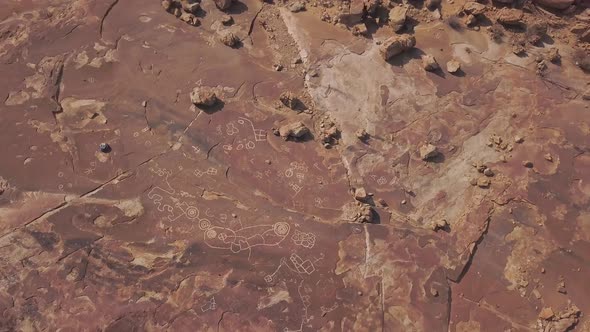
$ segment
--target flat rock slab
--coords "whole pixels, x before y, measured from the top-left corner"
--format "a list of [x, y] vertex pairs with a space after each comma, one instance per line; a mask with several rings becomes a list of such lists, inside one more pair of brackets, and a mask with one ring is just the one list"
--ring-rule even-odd
[[[32, 330], [318, 331], [421, 331], [532, 330], [543, 307], [558, 313], [573, 303], [582, 311], [575, 330], [588, 330], [590, 305], [586, 292], [590, 261], [590, 204], [587, 101], [580, 97], [587, 78], [569, 62], [565, 47], [561, 67], [549, 63], [546, 77], [536, 76], [533, 62], [528, 63], [474, 31], [457, 32], [436, 23], [416, 26], [416, 46], [386, 63], [380, 55], [378, 42], [392, 36], [381, 28], [370, 40], [353, 36], [349, 31], [320, 20], [314, 7], [298, 13], [254, 0], [235, 1], [222, 13], [213, 2], [203, 2], [197, 28], [164, 11], [159, 1], [54, 1], [51, 5], [10, 0], [0, 4], [0, 96], [0, 137], [4, 143], [0, 165], [0, 325], [9, 331]], [[456, 75], [422, 70], [421, 55], [430, 54], [443, 64], [457, 58], [462, 67]], [[364, 188], [363, 201], [371, 206], [373, 224], [354, 224], [355, 188]], [[299, 121], [310, 130], [309, 138], [293, 141], [273, 135], [279, 127]], [[213, 106], [191, 104], [190, 93], [195, 86], [212, 87], [219, 100]], [[326, 147], [319, 141], [320, 123], [333, 121], [340, 136]], [[282, 106], [280, 96], [287, 90], [300, 98], [308, 111], [300, 113]], [[470, 185], [470, 179], [481, 176], [474, 164], [494, 169], [487, 188]], [[222, 44], [216, 36], [229, 30], [240, 40], [233, 49]], [[435, 145], [439, 154], [422, 159], [420, 146]], [[362, 17], [362, 5], [349, 14]], [[99, 151], [100, 143], [108, 143], [110, 151]], [[222, 22], [229, 13], [234, 23]], [[359, 141], [357, 132], [368, 133]]]

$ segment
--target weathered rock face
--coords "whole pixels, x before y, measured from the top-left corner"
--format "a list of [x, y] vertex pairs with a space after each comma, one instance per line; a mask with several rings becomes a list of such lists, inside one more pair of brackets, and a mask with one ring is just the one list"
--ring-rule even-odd
[[301, 122], [294, 122], [281, 126], [279, 129], [279, 135], [284, 138], [286, 139], [288, 138], [292, 138], [299, 139], [304, 137], [310, 133], [309, 129]]
[[427, 54], [422, 57], [423, 67], [426, 71], [434, 71], [440, 68], [440, 67], [435, 58], [433, 57], [435, 56], [429, 55]]
[[286, 92], [281, 93], [279, 99], [283, 105], [291, 109], [295, 109], [298, 105], [299, 101], [297, 97], [293, 93], [289, 91], [284, 91]]
[[297, 12], [304, 11], [306, 8], [305, 3], [301, 1], [297, 1], [289, 5], [289, 10], [292, 12]]
[[220, 42], [229, 47], [235, 47], [240, 41], [238, 37], [231, 31], [227, 30], [224, 30], [219, 32], [218, 38]]
[[574, 4], [575, 0], [534, 0], [533, 2], [539, 5], [550, 8], [557, 9], [565, 9], [569, 7]]
[[200, 4], [197, 2], [191, 2], [187, 0], [182, 0], [181, 3], [182, 8], [185, 12], [190, 13], [194, 15], [198, 13], [201, 9]]
[[379, 51], [384, 60], [388, 60], [395, 56], [400, 54], [414, 47], [416, 43], [415, 37], [410, 35], [404, 35], [398, 36], [391, 37], [383, 42], [379, 49]]
[[198, 26], [200, 23], [200, 22], [193, 14], [187, 13], [186, 12], [181, 14], [180, 19], [181, 20], [189, 24], [194, 26]]
[[339, 21], [343, 24], [350, 27], [361, 23], [365, 14], [365, 4], [363, 0], [351, 0], [350, 3], [349, 10], [339, 15]]
[[216, 89], [209, 87], [195, 87], [191, 93], [190, 98], [192, 103], [198, 106], [213, 106], [218, 100], [216, 94]]
[[497, 19], [498, 23], [505, 25], [518, 25], [522, 24], [523, 14], [522, 10], [507, 8], [503, 8], [498, 11], [497, 15]]
[[461, 66], [460, 62], [456, 60], [451, 60], [447, 62], [446, 67], [448, 72], [451, 73], [455, 73], [459, 71]]
[[431, 144], [426, 144], [421, 146], [419, 150], [420, 156], [421, 159], [425, 161], [435, 157], [439, 155], [440, 152], [438, 151], [437, 147]]
[[476, 15], [480, 15], [484, 13], [486, 11], [486, 7], [485, 5], [478, 2], [472, 1], [470, 1], [465, 3], [463, 7], [463, 11], [468, 14]]
[[[585, 23], [578, 10], [546, 17], [554, 44], [534, 48], [526, 41], [527, 57], [515, 57], [509, 40], [526, 32], [505, 29], [504, 43], [489, 42], [486, 29], [454, 31], [428, 10], [409, 9], [418, 48], [390, 62], [382, 61], [377, 42], [395, 34], [383, 21], [389, 12], [383, 6], [364, 19], [374, 39], [356, 37], [333, 20], [341, 9], [324, 0], [306, 13], [293, 14], [285, 3], [250, 0], [235, 2], [226, 13], [204, 0], [197, 28], [180, 21], [187, 9], [170, 0], [165, 10], [159, 0], [74, 0], [28, 1], [0, 0], [0, 138], [3, 143], [0, 160], [0, 330], [5, 331], [434, 331], [587, 331], [590, 323], [590, 300], [586, 295], [590, 257], [590, 157], [588, 153], [588, 75], [573, 63], [585, 59], [570, 52], [573, 45], [586, 54], [589, 47], [570, 31], [575, 22]], [[421, 54], [434, 54], [442, 66], [452, 58], [462, 62], [462, 75], [423, 72]], [[545, 77], [536, 76], [537, 55], [545, 55], [552, 46], [560, 49], [561, 63], [546, 63]], [[313, 132], [305, 137], [280, 137], [279, 126], [301, 122]], [[279, 99], [288, 90], [309, 108], [309, 112], [291, 112]], [[241, 37], [242, 48], [229, 48], [216, 38], [225, 29]], [[212, 106], [195, 108], [193, 102], [210, 104], [211, 94], [191, 93], [194, 87], [211, 87], [219, 101]], [[424, 162], [419, 150], [428, 141], [442, 153]], [[444, 17], [462, 6], [462, 0], [441, 3]], [[523, 12], [529, 24], [542, 18], [532, 8]], [[306, 130], [297, 124], [289, 132], [297, 136]], [[496, 20], [492, 3], [483, 15]]]
[[590, 43], [590, 24], [584, 23], [578, 23], [571, 28], [571, 32], [578, 36], [578, 40], [582, 42], [585, 42]]
[[392, 8], [389, 13], [389, 26], [396, 32], [400, 31], [404, 26], [406, 19], [407, 11], [407, 7], [403, 6], [397, 6], [393, 8]]

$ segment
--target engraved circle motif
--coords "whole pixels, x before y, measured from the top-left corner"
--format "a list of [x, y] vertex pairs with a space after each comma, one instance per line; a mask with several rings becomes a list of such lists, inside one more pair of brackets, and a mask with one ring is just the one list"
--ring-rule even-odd
[[290, 230], [290, 227], [288, 223], [284, 222], [278, 222], [274, 224], [273, 229], [276, 234], [280, 236], [284, 236], [288, 234]]
[[212, 229], [208, 229], [206, 233], [206, 237], [210, 239], [214, 239], [217, 235], [217, 232], [214, 230]]
[[202, 231], [203, 230], [207, 229], [211, 227], [211, 222], [209, 220], [205, 219], [201, 219], [199, 222], [199, 227]]

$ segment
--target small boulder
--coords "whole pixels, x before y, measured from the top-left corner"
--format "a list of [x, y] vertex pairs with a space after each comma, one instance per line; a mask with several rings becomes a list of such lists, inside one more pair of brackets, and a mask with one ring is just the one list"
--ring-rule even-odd
[[546, 34], [547, 32], [548, 26], [546, 22], [536, 22], [527, 27], [526, 35], [529, 42], [534, 45], [539, 45]]
[[229, 15], [222, 15], [220, 19], [221, 23], [224, 25], [229, 26], [229, 25], [233, 24], [233, 17]]
[[449, 226], [448, 222], [444, 219], [439, 219], [441, 220], [433, 220], [430, 224], [431, 231], [432, 230], [436, 232], [441, 229], [445, 229]]
[[164, 10], [169, 11], [172, 9], [172, 0], [163, 0], [161, 3], [161, 4], [164, 9]]
[[299, 139], [309, 134], [310, 132], [308, 128], [302, 123], [302, 122], [298, 121], [284, 125], [279, 128], [279, 134], [283, 139], [294, 138]]
[[238, 44], [240, 40], [239, 39], [233, 32], [229, 31], [221, 31], [219, 34], [219, 41], [223, 43], [225, 45], [229, 47], [234, 47]]
[[191, 3], [187, 0], [183, 0], [181, 3], [182, 9], [187, 13], [193, 14], [193, 15], [197, 14], [200, 10], [201, 8], [199, 3]]
[[358, 129], [355, 133], [356, 138], [362, 141], [366, 140], [369, 136], [365, 129]]
[[180, 20], [184, 21], [184, 22], [193, 26], [198, 26], [200, 23], [199, 19], [195, 17], [195, 15], [188, 13], [184, 12], [186, 13], [182, 13], [180, 17]]
[[353, 26], [351, 29], [352, 34], [356, 36], [366, 36], [368, 35], [368, 31], [367, 27], [364, 23], [360, 23]]
[[368, 204], [361, 204], [358, 208], [354, 221], [360, 223], [369, 223], [373, 222], [374, 216], [373, 208]]
[[420, 158], [425, 161], [426, 161], [439, 155], [440, 152], [439, 152], [437, 147], [431, 144], [424, 144], [419, 148]]
[[559, 53], [559, 49], [555, 47], [552, 47], [549, 51], [547, 55], [547, 59], [551, 62], [553, 63], [557, 63], [560, 61], [561, 57]]
[[391, 37], [383, 42], [380, 46], [379, 51], [384, 60], [388, 60], [395, 56], [400, 54], [414, 47], [416, 43], [416, 40], [414, 36], [406, 35], [397, 36]]
[[491, 181], [489, 178], [485, 177], [481, 177], [477, 179], [477, 186], [481, 188], [487, 188], [491, 185]]
[[191, 102], [197, 106], [202, 106], [209, 107], [214, 105], [218, 100], [214, 89], [210, 87], [195, 87], [190, 95]]
[[426, 55], [422, 57], [423, 67], [426, 71], [434, 71], [440, 68], [440, 67], [436, 60], [434, 56], [430, 55]]
[[455, 73], [459, 71], [461, 66], [460, 62], [456, 60], [451, 60], [447, 62], [446, 67], [448, 72], [451, 73]]
[[298, 103], [298, 99], [293, 93], [289, 91], [285, 91], [279, 96], [279, 100], [280, 100], [282, 104], [291, 109], [295, 109], [296, 108]]
[[396, 32], [400, 31], [404, 26], [406, 20], [408, 7], [403, 6], [397, 6], [393, 8], [392, 8], [389, 13], [389, 26]]
[[467, 14], [475, 15], [479, 15], [483, 14], [486, 10], [486, 6], [485, 5], [478, 2], [472, 1], [466, 2], [463, 6], [462, 10]]
[[107, 143], [101, 143], [99, 146], [99, 150], [104, 153], [107, 153], [111, 151], [111, 148], [109, 144]]
[[503, 8], [498, 11], [497, 20], [497, 22], [503, 25], [520, 25], [522, 24], [523, 16], [524, 16], [522, 11], [517, 9], [507, 8]]
[[290, 11], [295, 13], [297, 12], [304, 11], [306, 8], [305, 3], [301, 1], [297, 1], [289, 5], [289, 7], [288, 7]]
[[569, 30], [574, 34], [577, 35], [578, 39], [583, 42], [587, 42], [590, 43], [590, 24], [584, 23], [579, 23], [575, 25]]
[[366, 191], [365, 188], [361, 187], [360, 188], [356, 188], [354, 194], [354, 198], [358, 201], [363, 201], [367, 200], [368, 196]]
[[545, 320], [549, 320], [554, 317], [555, 314], [554, 313], [551, 307], [546, 307], [542, 309], [538, 316], [540, 319]]
[[[353, 26], [362, 22], [365, 11], [365, 5], [363, 0], [351, 0], [348, 9], [348, 11], [342, 14], [338, 18], [339, 22], [349, 27]], [[324, 20], [324, 18], [321, 19]]]

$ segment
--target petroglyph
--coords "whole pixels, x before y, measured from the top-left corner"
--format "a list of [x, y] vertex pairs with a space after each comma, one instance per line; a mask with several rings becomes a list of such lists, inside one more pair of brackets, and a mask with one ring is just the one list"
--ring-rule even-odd
[[311, 249], [314, 247], [315, 243], [316, 237], [313, 233], [309, 233], [301, 232], [297, 230], [295, 230], [295, 232], [291, 238], [296, 245], [302, 246], [306, 248]]
[[210, 298], [212, 299], [207, 300], [207, 302], [200, 307], [201, 311], [201, 312], [206, 313], [204, 312], [212, 311], [217, 309], [217, 305], [215, 299], [215, 297]]
[[290, 230], [289, 224], [285, 222], [278, 222], [272, 225], [263, 225], [251, 226], [239, 229], [235, 231], [226, 227], [212, 226], [206, 229], [204, 235], [205, 242], [210, 248], [229, 250], [233, 253], [238, 253], [244, 251], [249, 251], [253, 248], [260, 246], [270, 247], [279, 245], [286, 237]]

